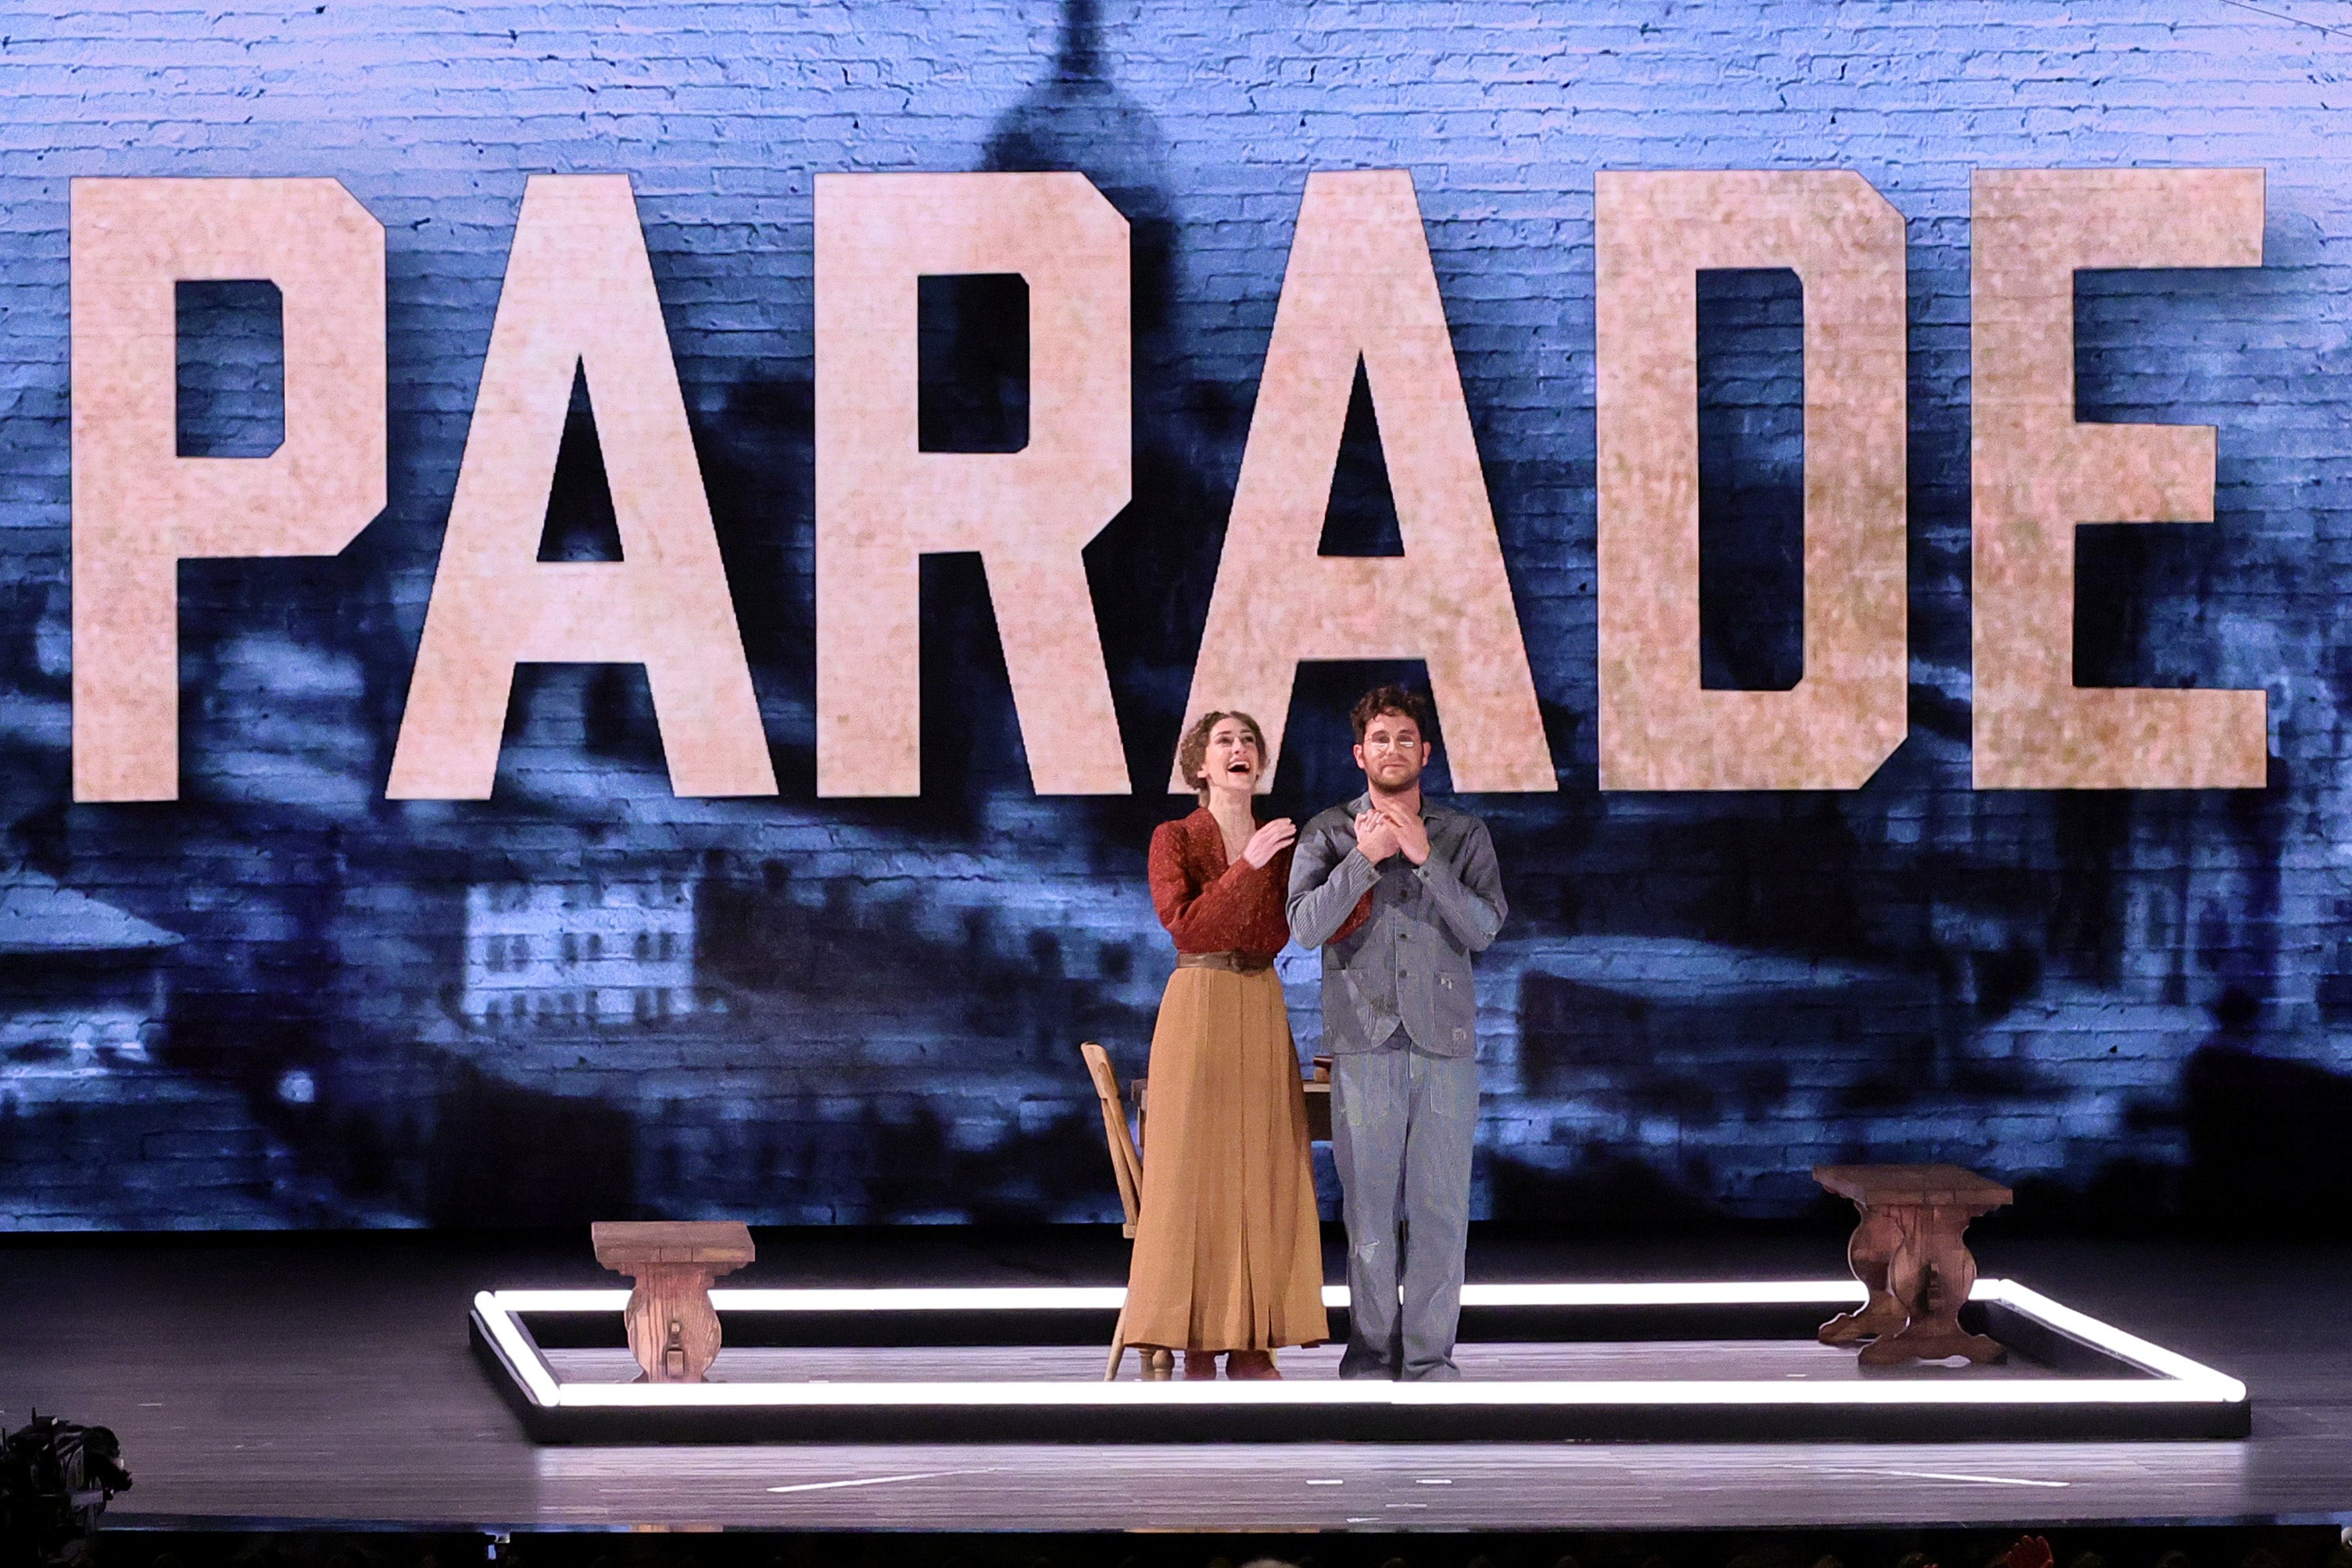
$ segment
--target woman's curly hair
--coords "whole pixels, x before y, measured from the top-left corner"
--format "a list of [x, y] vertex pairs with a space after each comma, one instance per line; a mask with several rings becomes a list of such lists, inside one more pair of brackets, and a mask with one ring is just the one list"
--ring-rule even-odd
[[1204, 713], [1187, 730], [1179, 746], [1178, 762], [1181, 775], [1194, 785], [1201, 805], [1208, 805], [1210, 791], [1204, 776], [1206, 751], [1215, 725], [1229, 718], [1244, 725], [1258, 743], [1262, 763], [1266, 759], [1267, 744], [1263, 731], [1253, 716], [1240, 710], [1212, 710]]

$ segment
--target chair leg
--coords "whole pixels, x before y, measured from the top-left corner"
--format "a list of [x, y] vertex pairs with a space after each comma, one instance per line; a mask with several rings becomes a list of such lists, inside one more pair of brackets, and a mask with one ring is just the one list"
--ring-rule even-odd
[[1112, 1382], [1117, 1380], [1126, 1347], [1126, 1308], [1123, 1304], [1114, 1330], [1104, 1381]]

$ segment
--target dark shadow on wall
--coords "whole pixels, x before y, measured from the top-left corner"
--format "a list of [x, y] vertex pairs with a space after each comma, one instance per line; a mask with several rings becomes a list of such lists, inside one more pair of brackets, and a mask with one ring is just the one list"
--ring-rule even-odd
[[642, 1213], [635, 1183], [636, 1127], [629, 1111], [593, 1099], [553, 1095], [485, 1074], [468, 1064], [453, 1063], [438, 1105], [427, 1160], [430, 1179], [425, 1212], [431, 1225], [457, 1227], [575, 1225], [583, 1219], [631, 1217]]
[[[340, 1217], [403, 1215], [438, 1226], [566, 1225], [638, 1213], [633, 1173], [636, 1131], [630, 1112], [589, 1097], [564, 1095], [500, 1079], [453, 1057], [368, 1038], [319, 1018], [256, 1019], [234, 996], [197, 994], [178, 999], [163, 1058], [167, 1066], [232, 1089], [245, 1100], [253, 1128], [277, 1141], [341, 1202]], [[309, 1223], [334, 1223], [333, 1211]]]
[[184, 458], [260, 458], [277, 451], [284, 438], [284, 351], [282, 299], [277, 285], [259, 279], [182, 280], [175, 283], [175, 441], [177, 455]]
[[780, 792], [786, 800], [809, 801], [815, 796], [814, 698], [814, 386], [808, 377], [761, 375], [728, 385], [713, 416], [691, 419], [725, 574], [761, 710]]
[[1019, 274], [923, 276], [918, 285], [918, 446], [923, 452], [1013, 453], [1029, 444], [1031, 329], [1028, 284]]
[[1346, 412], [1318, 554], [1328, 557], [1402, 557], [1404, 551], [1368, 374], [1360, 355]]
[[1706, 689], [1788, 690], [1803, 676], [1804, 573], [1803, 296], [1796, 273], [1785, 268], [1701, 270], [1696, 287], [1700, 680]]
[[1499, 1229], [1524, 1233], [1608, 1237], [1655, 1237], [1739, 1228], [1743, 1224], [1694, 1194], [1703, 1172], [1667, 1173], [1634, 1153], [1591, 1149], [1564, 1171], [1550, 1171], [1506, 1156], [1496, 1156], [1489, 1164], [1492, 1222]]
[[2352, 1077], [2306, 1062], [2266, 1057], [2238, 1044], [2217, 1041], [2200, 1049], [2189, 1058], [2182, 1087], [2190, 1156], [2183, 1194], [2183, 1213], [2191, 1224], [2222, 1232], [2342, 1236], [2352, 1229]]
[[1108, 1207], [1116, 1202], [1098, 1116], [1079, 1115], [1058, 1118], [1037, 1129], [1023, 1129], [986, 1150], [960, 1150], [940, 1108], [926, 1104], [912, 1121], [894, 1126], [869, 1116], [862, 1130], [861, 1152], [874, 1161], [877, 1174], [867, 1183], [873, 1218], [893, 1222], [939, 1220], [985, 1225], [1034, 1223], [1040, 1215], [1066, 1215], [1075, 1207]]

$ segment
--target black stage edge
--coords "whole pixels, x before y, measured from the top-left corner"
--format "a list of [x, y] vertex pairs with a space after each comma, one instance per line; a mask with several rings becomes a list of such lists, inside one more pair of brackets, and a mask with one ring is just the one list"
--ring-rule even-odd
[[[234, 1531], [109, 1531], [100, 1537], [93, 1568], [450, 1568], [478, 1563], [510, 1568], [1210, 1568], [1262, 1563], [1290, 1568], [1993, 1568], [2025, 1531], [2011, 1528], [1814, 1531], [1471, 1532], [1410, 1538], [1359, 1531], [1307, 1535], [1208, 1531], [1175, 1536], [1132, 1532], [983, 1534], [950, 1531], [866, 1536], [852, 1548], [837, 1535], [727, 1531], [534, 1533], [342, 1531], [291, 1533]], [[2335, 1527], [2056, 1527], [2042, 1532], [2060, 1568], [2350, 1568], [2352, 1554]]]

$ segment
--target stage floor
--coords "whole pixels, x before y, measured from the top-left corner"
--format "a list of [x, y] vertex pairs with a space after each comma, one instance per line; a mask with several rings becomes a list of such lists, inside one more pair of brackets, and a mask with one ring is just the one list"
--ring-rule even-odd
[[[114, 1526], [407, 1524], [518, 1530], [709, 1525], [790, 1529], [1595, 1530], [2091, 1522], [2352, 1522], [2352, 1248], [2022, 1241], [1987, 1232], [1977, 1247], [1981, 1264], [2247, 1382], [2255, 1407], [2249, 1441], [1797, 1445], [1542, 1443], [1192, 1445], [777, 1445], [739, 1447], [541, 1447], [530, 1442], [467, 1346], [467, 1304], [480, 1288], [611, 1286], [581, 1237], [0, 1237], [0, 1294], [12, 1318], [0, 1367], [0, 1426], [39, 1410], [115, 1427], [138, 1485], [109, 1510]], [[743, 1286], [1117, 1284], [1127, 1250], [1114, 1229], [1003, 1235], [919, 1227], [892, 1232], [765, 1232]], [[1821, 1234], [1645, 1245], [1473, 1239], [1473, 1279], [1722, 1279], [1820, 1277], [1834, 1270], [1837, 1239]], [[1291, 1358], [1309, 1374], [1328, 1351]]]

